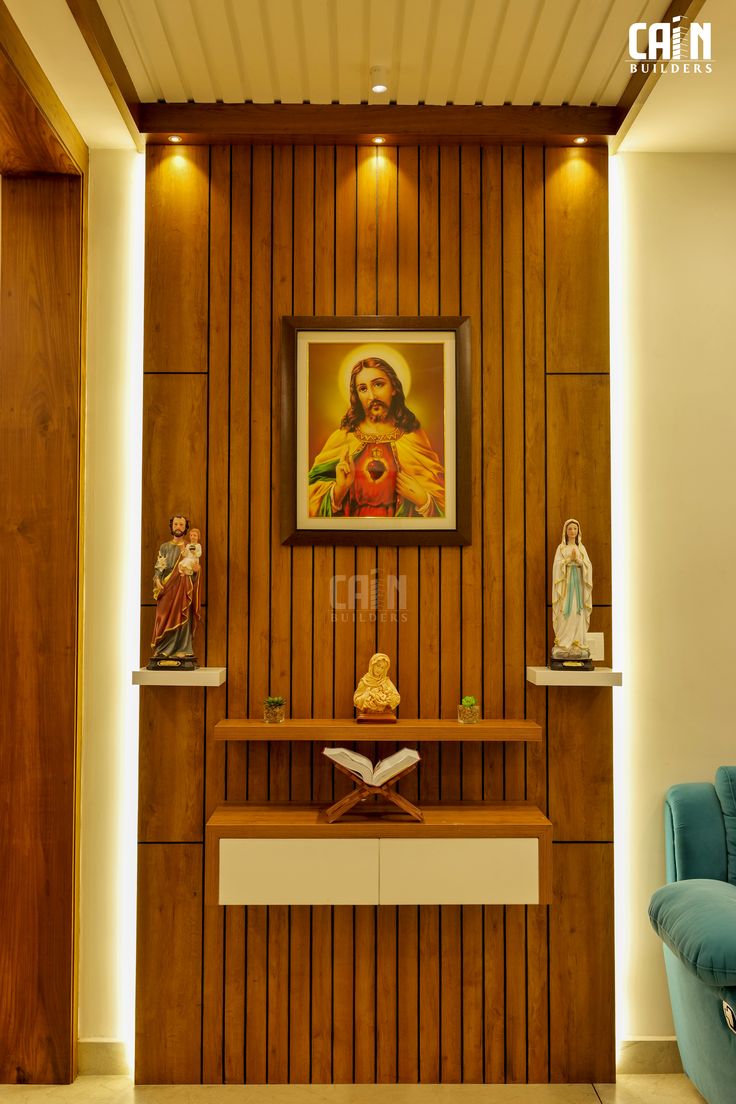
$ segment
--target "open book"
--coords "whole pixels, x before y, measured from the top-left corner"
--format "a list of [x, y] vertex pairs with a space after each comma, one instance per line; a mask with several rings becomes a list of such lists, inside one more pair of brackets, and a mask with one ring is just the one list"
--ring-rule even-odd
[[324, 755], [334, 762], [339, 764], [369, 785], [380, 786], [404, 771], [408, 767], [418, 762], [420, 758], [419, 752], [415, 749], [403, 748], [374, 765], [367, 757], [352, 750], [342, 747], [324, 749]]

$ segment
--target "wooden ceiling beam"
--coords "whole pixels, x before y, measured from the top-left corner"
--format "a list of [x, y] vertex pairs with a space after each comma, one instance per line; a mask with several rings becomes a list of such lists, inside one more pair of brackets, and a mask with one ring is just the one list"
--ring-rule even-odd
[[533, 106], [449, 106], [265, 104], [178, 104], [142, 103], [136, 107], [137, 124], [149, 143], [167, 143], [171, 134], [178, 134], [186, 144], [229, 143], [370, 144], [375, 136], [384, 137], [386, 145], [414, 145], [423, 143], [516, 144], [571, 145], [575, 137], [584, 136], [590, 145], [606, 145], [610, 135], [616, 134], [621, 120], [617, 107]]
[[96, 0], [67, 0], [67, 4], [81, 32], [138, 151], [143, 152], [145, 144], [136, 123], [134, 115], [139, 99], [136, 89], [105, 19]]

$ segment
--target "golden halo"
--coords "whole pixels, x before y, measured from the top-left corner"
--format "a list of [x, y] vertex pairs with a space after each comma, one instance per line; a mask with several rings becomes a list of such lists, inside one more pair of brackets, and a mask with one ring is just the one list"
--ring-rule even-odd
[[372, 357], [383, 359], [393, 368], [402, 385], [405, 399], [409, 395], [411, 384], [411, 371], [406, 359], [396, 346], [385, 343], [372, 343], [352, 347], [347, 355], [343, 358], [338, 371], [338, 383], [341, 393], [349, 405], [350, 399], [350, 380], [352, 369], [358, 361]]

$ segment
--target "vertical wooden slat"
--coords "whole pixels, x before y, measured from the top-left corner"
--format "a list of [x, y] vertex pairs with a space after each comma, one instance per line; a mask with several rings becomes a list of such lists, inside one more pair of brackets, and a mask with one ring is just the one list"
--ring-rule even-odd
[[[419, 948], [419, 1075], [421, 1082], [438, 1082], [440, 1078], [440, 920], [438, 906], [420, 907]], [[438, 549], [423, 547], [419, 553], [419, 584], [420, 620], [418, 669], [421, 691], [419, 703], [421, 716], [439, 716], [441, 668], [440, 661], [440, 557]], [[439, 151], [437, 147], [421, 147], [419, 151], [419, 314], [437, 314], [439, 310]], [[440, 792], [440, 746], [431, 743], [423, 748], [419, 791], [422, 800], [437, 800]]]
[[[318, 668], [325, 664], [325, 650], [331, 647], [332, 632], [325, 633], [313, 595], [314, 563], [321, 550], [295, 546], [292, 550], [291, 593], [291, 715], [298, 717], [311, 716], [314, 693], [313, 681], [320, 677], [313, 669], [313, 643], [317, 646]], [[289, 1009], [289, 1082], [308, 1083], [310, 1079], [310, 1017], [303, 1014], [310, 1001], [311, 973], [311, 909], [302, 905], [290, 908]], [[299, 315], [312, 313], [315, 297], [315, 148], [308, 146], [299, 146], [294, 149], [293, 191], [294, 195], [293, 279], [292, 311]], [[292, 800], [310, 800], [312, 793], [312, 757], [322, 749], [297, 741], [291, 748], [290, 794]], [[322, 239], [332, 240], [332, 226]]]
[[608, 281], [608, 206], [607, 183], [608, 160], [605, 148], [550, 148], [546, 150], [547, 273], [547, 350], [548, 370], [552, 372], [608, 372], [609, 360]]
[[[402, 317], [419, 314], [418, 266], [419, 262], [418, 241], [418, 149], [414, 147], [399, 147], [397, 164], [397, 310]], [[398, 574], [405, 591], [405, 609], [399, 612], [396, 682], [401, 694], [401, 715], [408, 717], [419, 717], [419, 636], [420, 620], [419, 597], [419, 548], [401, 547], [398, 551]], [[416, 1018], [410, 994], [405, 1001], [399, 992], [399, 1017], [404, 1013], [411, 1015], [411, 1023], [401, 1022], [402, 1038], [407, 1033], [415, 1032]], [[419, 916], [415, 911], [405, 912], [400, 911], [400, 928], [404, 938], [416, 945], [417, 932], [410, 932], [409, 927]], [[413, 772], [399, 787], [410, 800], [417, 800], [419, 773]], [[410, 1078], [407, 1071], [414, 1068], [410, 1062], [404, 1066], [404, 1080], [417, 1080], [418, 1072]], [[414, 977], [414, 971], [410, 970], [407, 977]], [[408, 1054], [415, 1053], [415, 1046]]]
[[[547, 559], [551, 566], [556, 548], [560, 541], [564, 521], [576, 511], [581, 525], [581, 537], [593, 564], [593, 602], [599, 604], [611, 604], [610, 479], [610, 393], [608, 376], [601, 374], [566, 376], [550, 375], [547, 382], [548, 464]], [[571, 426], [575, 426], [575, 449], [568, 447]]]
[[268, 937], [267, 958], [268, 980], [267, 1046], [268, 1052], [267, 1079], [268, 1083], [286, 1083], [289, 1078], [289, 1054], [290, 992], [288, 983], [290, 943], [289, 934], [289, 906], [280, 905], [268, 907]]
[[[546, 624], [546, 439], [545, 344], [544, 153], [540, 148], [524, 148], [524, 329], [525, 351], [524, 381], [525, 393], [526, 633], [526, 661], [530, 664], [545, 662]], [[528, 1080], [535, 1082], [547, 1082], [549, 1075], [548, 1018], [548, 955], [547, 906], [527, 909], [527, 938]], [[542, 724], [543, 741], [527, 748], [527, 798], [546, 811], [547, 803], [547, 769], [546, 692], [544, 688], [526, 685], [526, 716]]]
[[[335, 177], [335, 314], [340, 315], [353, 315], [357, 309], [356, 290], [357, 268], [357, 177], [356, 150], [350, 147], [338, 146], [336, 150]], [[337, 718], [354, 716], [352, 698], [355, 687], [355, 626], [352, 621], [339, 619], [335, 625], [334, 648], [334, 707]], [[348, 577], [356, 573], [356, 557], [355, 548], [336, 548], [334, 559], [336, 575]], [[335, 783], [335, 793], [346, 792], [349, 784], [345, 778], [346, 787], [342, 781]]]
[[[330, 547], [319, 546], [314, 548], [314, 602], [313, 633], [314, 637], [313, 698], [314, 716], [333, 717], [336, 675], [335, 666], [335, 625], [332, 606], [332, 579], [335, 572], [335, 550]], [[315, 173], [314, 237], [318, 246], [314, 254], [314, 311], [318, 314], [335, 314], [335, 254], [336, 232], [335, 181], [335, 151], [333, 147], [317, 146], [314, 151]], [[334, 770], [322, 757], [322, 748], [315, 744], [312, 789], [313, 800], [329, 802], [332, 798]], [[349, 996], [349, 1004], [352, 1008], [352, 990]], [[340, 999], [335, 995], [336, 1007]]]
[[326, 1083], [332, 1080], [333, 1021], [332, 1012], [332, 909], [327, 906], [314, 906], [312, 910], [312, 982], [311, 1005], [312, 1043], [312, 1071], [311, 1080], [316, 1083]]
[[[271, 374], [272, 236], [273, 200], [272, 149], [256, 146], [252, 151], [251, 253], [252, 286], [251, 291], [250, 439], [249, 666], [249, 715], [261, 716], [262, 700], [269, 692], [270, 658], [270, 561], [272, 502], [271, 487], [272, 385]], [[267, 1040], [268, 943], [267, 908], [260, 906], [246, 909], [245, 1080], [249, 1083], [264, 1083], [267, 1078]], [[255, 742], [248, 747], [247, 796], [249, 800], [263, 800], [268, 798], [268, 744]]]
[[208, 267], [206, 263], [208, 238], [209, 149], [205, 146], [151, 146], [146, 153], [146, 259], [144, 358], [146, 372], [206, 372], [208, 361]]
[[335, 1083], [351, 1083], [355, 1080], [354, 1067], [354, 1028], [353, 1005], [354, 941], [354, 909], [350, 906], [338, 906], [333, 909], [333, 1009], [332, 1030], [333, 1052], [333, 1079]]
[[370, 906], [356, 906], [354, 922], [354, 961], [355, 965], [354, 1000], [355, 1031], [354, 1046], [354, 1075], [356, 1083], [373, 1083], [376, 1078], [376, 971], [375, 966], [376, 944], [376, 916], [378, 909]]
[[439, 970], [440, 954], [440, 933], [439, 924], [440, 910], [438, 906], [421, 906], [419, 910], [419, 1052], [419, 1081], [426, 1083], [438, 1083], [440, 1079], [440, 974]]
[[[613, 882], [613, 848], [611, 844], [555, 844], [553, 864], [554, 895], [550, 913], [550, 1012], [551, 1082], [609, 1082], [615, 1079], [614, 1048], [614, 1002], [612, 998], [614, 983], [613, 910], [611, 906]], [[609, 994], [608, 999], [602, 1000], [601, 993]]]
[[[281, 317], [292, 311], [293, 219], [293, 146], [276, 146], [273, 151], [271, 314], [271, 423], [277, 426], [281, 395]], [[281, 475], [278, 433], [272, 431], [270, 484], [272, 501], [270, 555], [271, 592], [270, 597], [270, 650], [269, 693], [288, 697], [291, 678], [291, 596], [292, 550], [281, 544], [278, 507]], [[290, 909], [286, 906], [273, 906], [268, 909], [268, 937], [267, 958], [268, 980], [267, 1011], [267, 1079], [269, 1083], [286, 1083], [289, 1078], [290, 993], [288, 984], [290, 941]], [[290, 794], [290, 744], [283, 742], [269, 743], [268, 784], [269, 800], [287, 801]]]
[[[482, 262], [482, 347], [483, 529], [484, 705], [487, 716], [498, 717], [504, 714], [504, 508], [503, 351], [502, 154], [500, 149], [483, 149], [481, 166], [482, 196], [481, 213], [484, 248]], [[504, 750], [502, 746], [486, 746], [484, 750], [484, 797], [499, 799], [503, 797], [503, 770]]]
[[440, 1075], [442, 1083], [459, 1083], [462, 1079], [462, 973], [461, 906], [445, 906], [440, 909], [441, 917], [441, 940], [440, 944], [441, 964], [441, 1054]]
[[143, 1084], [198, 1083], [201, 1078], [202, 869], [202, 845], [171, 844], [140, 844], [138, 851], [138, 933], [136, 1004], [136, 1081]]
[[[201, 688], [158, 687], [142, 689], [139, 737], [139, 842], [167, 842], [172, 841], [201, 842], [203, 837], [203, 815], [204, 693]], [[153, 613], [142, 619], [148, 631], [142, 643], [145, 658], [150, 655], [150, 635]]]
[[484, 946], [485, 950], [484, 973], [485, 1050], [484, 1061], [484, 1081], [491, 1083], [503, 1083], [506, 1078], [506, 1025], [505, 1002], [505, 910], [503, 906], [486, 906], [484, 910]]
[[[248, 705], [248, 658], [249, 589], [245, 582], [248, 573], [250, 456], [249, 447], [250, 393], [251, 157], [251, 148], [238, 146], [232, 149], [231, 336], [231, 403], [229, 497], [230, 518], [229, 553], [228, 682], [228, 715], [246, 716]], [[224, 992], [220, 998], [224, 1005], [224, 1081], [237, 1083], [244, 1081], [245, 995], [245, 909], [232, 907], [225, 910], [225, 965]], [[245, 801], [247, 746], [232, 744], [227, 747], [226, 793], [230, 800]], [[206, 985], [205, 1002], [208, 1017], [213, 1014]], [[205, 1045], [205, 1075], [208, 1068], [208, 1049]]]
[[[421, 547], [419, 554], [419, 641], [418, 674], [421, 691], [419, 702], [420, 716], [437, 717], [440, 711], [441, 648], [440, 643], [440, 564], [439, 548]], [[418, 171], [419, 179], [419, 314], [437, 315], [439, 311], [439, 153], [438, 147], [420, 147]], [[439, 797], [440, 747], [432, 744], [423, 749], [420, 780], [420, 793], [423, 800], [435, 800]]]
[[[461, 149], [461, 296], [460, 311], [471, 318], [471, 409], [474, 413], [471, 431], [471, 510], [473, 522], [473, 544], [461, 550], [462, 654], [461, 694], [472, 693], [481, 703], [483, 699], [483, 633], [482, 538], [483, 480], [481, 325], [482, 293], [481, 151], [474, 146]], [[479, 906], [465, 906], [462, 910], [462, 1080], [475, 1083], [482, 1082], [484, 1077], [483, 909]], [[483, 748], [481, 744], [463, 744], [461, 766], [461, 794], [464, 799], [479, 800], [483, 795]]]
[[[419, 908], [403, 906], [398, 909], [397, 953], [398, 957], [397, 996], [397, 1020], [399, 1040], [398, 1081], [413, 1083], [419, 1081]], [[397, 162], [397, 310], [401, 316], [419, 314], [418, 266], [419, 262], [419, 214], [418, 207], [419, 185], [419, 150], [413, 147], [399, 147]], [[401, 713], [406, 717], [419, 716], [419, 642], [420, 620], [419, 597], [419, 549], [403, 547], [398, 551], [398, 574], [405, 586], [406, 610], [400, 611], [397, 646], [397, 686], [401, 689]], [[412, 800], [418, 799], [418, 776], [415, 772], [401, 784], [401, 791]]]
[[[212, 147], [210, 157], [209, 327], [208, 396], [207, 507], [204, 538], [206, 551], [207, 641], [206, 660], [209, 665], [227, 665], [228, 623], [228, 540], [229, 532], [228, 495], [221, 492], [227, 487], [230, 458], [230, 376], [231, 168], [230, 147]], [[222, 915], [212, 906], [205, 906], [203, 916], [203, 1081], [222, 1081], [223, 1017], [215, 1011], [215, 986], [222, 986], [224, 948]], [[224, 686], [207, 690], [204, 776], [205, 786], [205, 820], [225, 797], [225, 747], [214, 739], [214, 726], [227, 713], [227, 690]]]
[[[281, 318], [292, 310], [293, 225], [293, 146], [274, 146], [273, 154], [271, 342], [271, 422], [274, 427], [278, 425], [281, 399]], [[271, 579], [269, 640], [270, 646], [269, 692], [288, 697], [291, 678], [291, 585], [292, 557], [291, 549], [281, 544], [278, 503], [281, 491], [280, 444], [278, 432], [274, 429], [271, 436], [270, 500], [272, 504], [270, 546], [270, 573]], [[289, 799], [290, 745], [284, 742], [273, 742], [269, 748], [269, 796], [271, 800], [282, 801]], [[274, 1043], [273, 1052], [288, 1055], [288, 1040], [285, 1034], [283, 1039]], [[275, 1009], [276, 1003], [269, 1001], [269, 1014]], [[282, 985], [278, 1000], [285, 990]]]
[[268, 1068], [267, 1058], [268, 1038], [267, 1034], [268, 1020], [267, 1000], [268, 986], [268, 909], [264, 906], [252, 906], [245, 909], [246, 936], [245, 951], [245, 1079], [246, 1084], [263, 1084], [267, 1082]]
[[397, 1017], [399, 1041], [398, 1062], [398, 1082], [414, 1083], [419, 1080], [419, 935], [419, 908], [414, 906], [399, 906], [398, 911], [398, 970]]
[[[524, 574], [525, 570], [524, 435], [523, 190], [522, 186], [523, 154], [520, 147], [507, 147], [503, 155], [503, 265], [504, 357], [503, 380], [504, 488], [504, 670], [505, 716], [524, 716], [525, 694], [524, 640], [525, 634]], [[506, 958], [507, 980], [506, 1018], [506, 1071], [508, 1082], [526, 1081], [526, 946], [525, 909], [510, 906], [506, 911]], [[525, 776], [524, 749], [522, 745], [505, 747], [504, 787], [506, 798], [520, 799], [524, 796]]]

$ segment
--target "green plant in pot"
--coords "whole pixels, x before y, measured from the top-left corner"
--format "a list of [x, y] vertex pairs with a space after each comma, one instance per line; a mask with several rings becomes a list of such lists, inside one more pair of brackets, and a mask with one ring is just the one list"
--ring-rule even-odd
[[285, 719], [285, 699], [281, 696], [269, 696], [263, 701], [264, 717], [265, 723], [282, 723]]
[[458, 722], [468, 724], [476, 723], [480, 721], [480, 707], [477, 703], [475, 697], [471, 695], [467, 695], [462, 698], [458, 708]]

